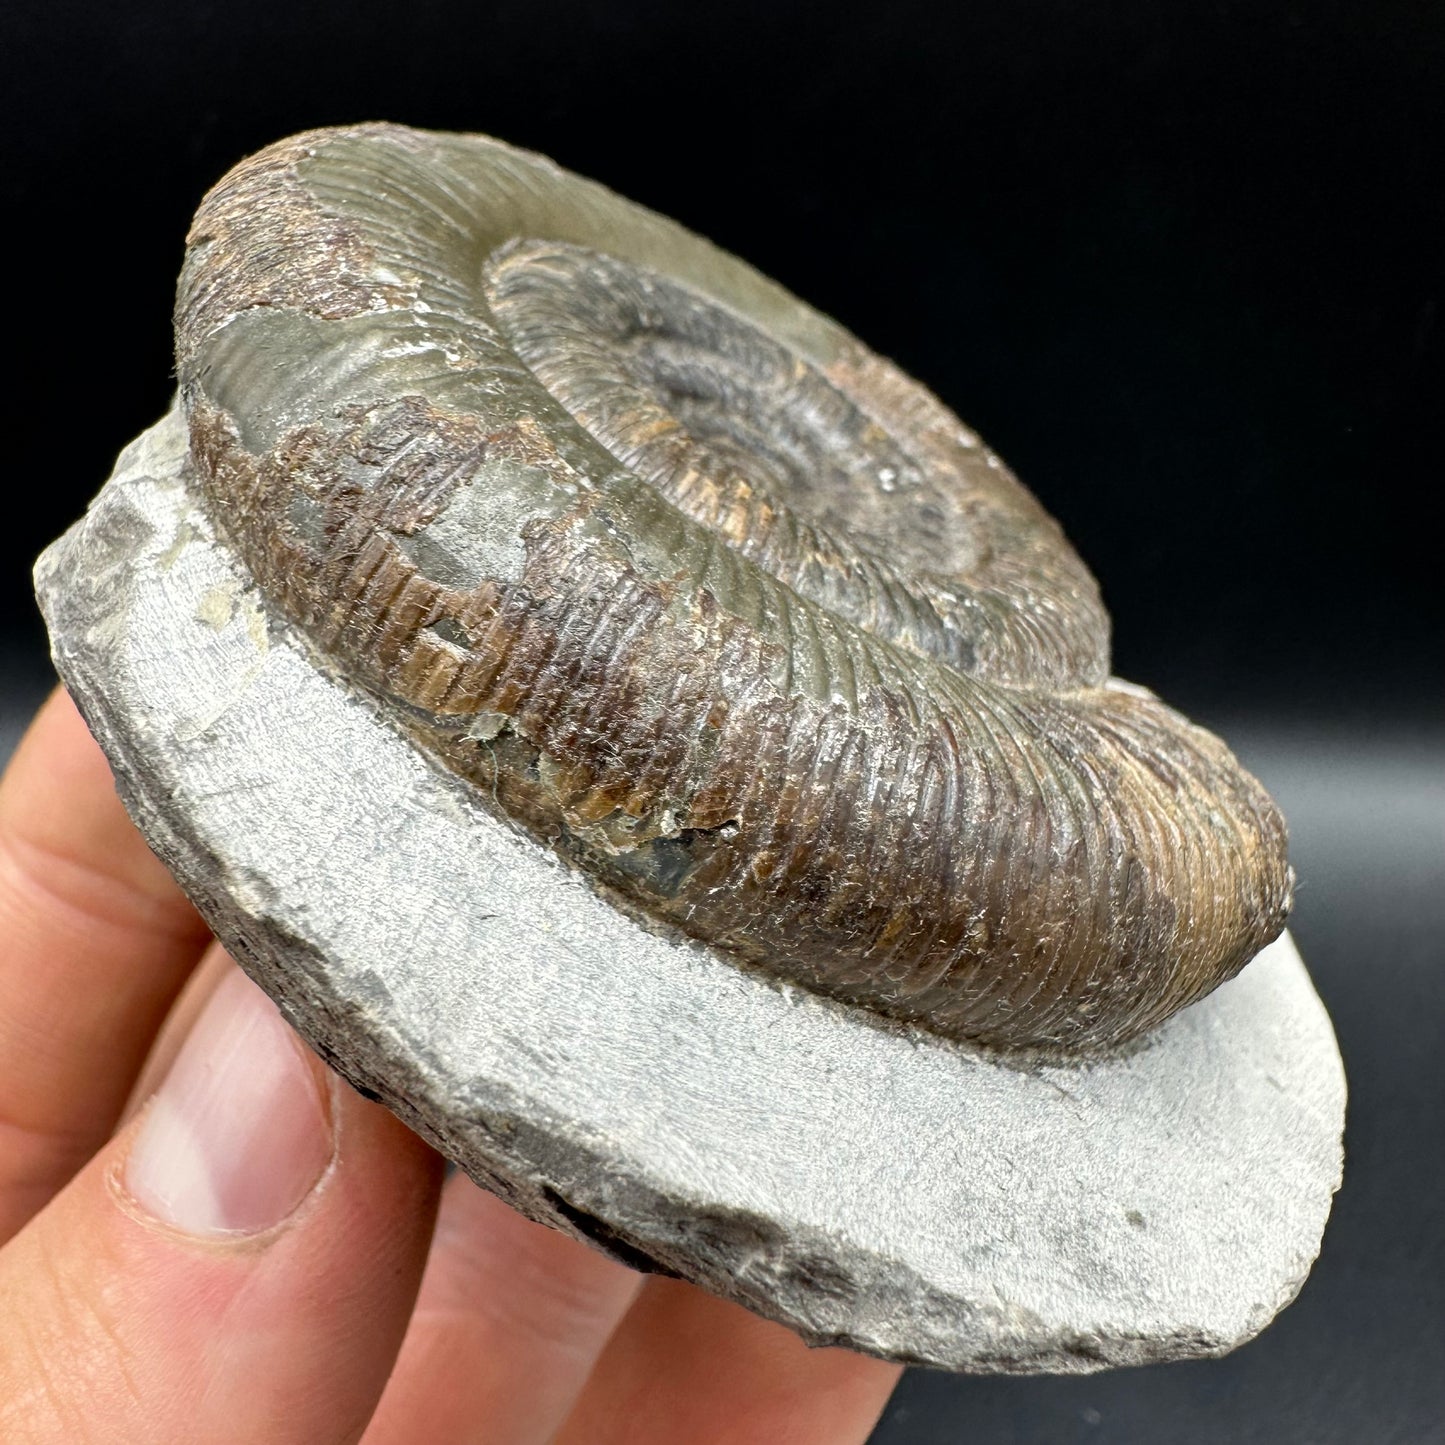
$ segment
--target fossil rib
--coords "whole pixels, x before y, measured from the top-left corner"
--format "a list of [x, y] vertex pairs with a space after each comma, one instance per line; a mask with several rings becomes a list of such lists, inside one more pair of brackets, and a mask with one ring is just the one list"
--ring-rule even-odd
[[1091, 1052], [1135, 1036], [1227, 979], [1282, 928], [1291, 893], [1283, 824], [1270, 800], [1219, 741], [1108, 672], [1108, 625], [1093, 581], [1049, 517], [986, 448], [924, 389], [759, 274], [685, 230], [541, 159], [485, 138], [367, 126], [295, 136], [243, 163], [206, 198], [195, 220], [178, 298], [178, 359], [196, 469], [212, 513], [272, 602], [414, 739], [630, 908], [795, 982], [945, 1034], [1003, 1046]]

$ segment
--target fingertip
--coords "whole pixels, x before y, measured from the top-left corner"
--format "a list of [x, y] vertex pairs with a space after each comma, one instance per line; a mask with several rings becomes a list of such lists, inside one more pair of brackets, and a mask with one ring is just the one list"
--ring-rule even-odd
[[142, 1209], [180, 1231], [201, 1236], [259, 1233], [283, 1224], [318, 1185], [335, 1152], [335, 1123], [328, 1084], [265, 994], [234, 967], [220, 980], [142, 1117], [121, 1174], [125, 1188]]
[[795, 1333], [682, 1281], [651, 1277], [609, 1344], [554, 1445], [664, 1445], [681, 1439], [700, 1445], [747, 1440], [787, 1441], [791, 1445], [861, 1445], [872, 1431], [902, 1370], [898, 1365], [841, 1348], [811, 1348]]
[[[302, 1050], [265, 997], [237, 972], [222, 981], [151, 1104], [0, 1254], [0, 1294], [13, 1304], [11, 1329], [0, 1335], [0, 1398], [21, 1403], [0, 1409], [0, 1438], [74, 1438], [15, 1411], [49, 1409], [117, 1445], [210, 1439], [283, 1445], [360, 1437], [400, 1348], [425, 1260], [441, 1178], [440, 1160], [388, 1112], [362, 1098]], [[37, 1381], [58, 1347], [67, 1364], [63, 1378]]]

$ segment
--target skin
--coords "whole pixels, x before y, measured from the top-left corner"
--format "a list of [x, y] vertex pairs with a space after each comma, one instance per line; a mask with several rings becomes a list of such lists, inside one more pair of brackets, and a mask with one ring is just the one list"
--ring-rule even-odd
[[524, 1220], [459, 1176], [444, 1183], [441, 1161], [383, 1109], [361, 1099], [308, 1055], [290, 1061], [297, 1097], [275, 1099], [278, 1120], [319, 1105], [330, 1133], [325, 1167], [286, 1210], [263, 1228], [191, 1233], [147, 1208], [132, 1158], [151, 1121], [155, 1085], [171, 1091], [215, 1004], [250, 990], [124, 815], [105, 762], [67, 697], [57, 692], [39, 714], [0, 784], [0, 1196], [0, 1438], [15, 1445], [187, 1445], [198, 1440], [232, 1445], [589, 1442], [768, 1442], [841, 1445], [866, 1439], [897, 1377], [898, 1367], [840, 1350], [810, 1350], [789, 1332], [674, 1280], [642, 1279], [578, 1243]]

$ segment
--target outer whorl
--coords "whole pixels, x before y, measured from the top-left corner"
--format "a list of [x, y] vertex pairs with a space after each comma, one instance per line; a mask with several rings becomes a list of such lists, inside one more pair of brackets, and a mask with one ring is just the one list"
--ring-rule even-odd
[[928, 392], [749, 267], [673, 224], [539, 158], [487, 139], [371, 126], [310, 133], [275, 145], [231, 172], [200, 207], [177, 303], [178, 358], [195, 466], [212, 514], [271, 601], [417, 742], [631, 909], [789, 980], [947, 1035], [1008, 1047], [1093, 1052], [1136, 1036], [1230, 977], [1282, 928], [1291, 893], [1283, 823], [1269, 799], [1220, 742], [1142, 691], [1109, 678], [1108, 624], [1093, 581], [1049, 517], [992, 454]]

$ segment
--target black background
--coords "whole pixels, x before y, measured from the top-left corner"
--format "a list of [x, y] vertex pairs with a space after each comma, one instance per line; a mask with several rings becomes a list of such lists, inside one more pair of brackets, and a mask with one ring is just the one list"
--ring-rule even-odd
[[1059, 518], [1100, 579], [1116, 620], [1116, 668], [1225, 733], [1286, 807], [1302, 882], [1294, 930], [1335, 1017], [1352, 1082], [1348, 1174], [1317, 1270], [1300, 1299], [1260, 1340], [1226, 1360], [1060, 1381], [908, 1377], [877, 1442], [1408, 1442], [1445, 1440], [1445, 1199], [1441, 944], [1445, 928], [1445, 680], [1439, 524], [1425, 514], [1440, 485], [1445, 229], [1445, 7], [1392, 0], [1337, 3], [982, 0], [972, 5], [578, 3], [182, 3], [110, 6], [12, 0], [0, 18], [0, 105], [7, 248], [3, 312], [11, 370], [0, 584], [0, 743], [13, 734], [48, 679], [28, 563], [98, 487], [118, 446], [164, 410], [170, 392], [169, 307], [188, 217], [206, 187], [243, 154], [298, 128], [371, 118], [497, 133], [679, 218], [771, 273], [927, 382], [989, 439]]

